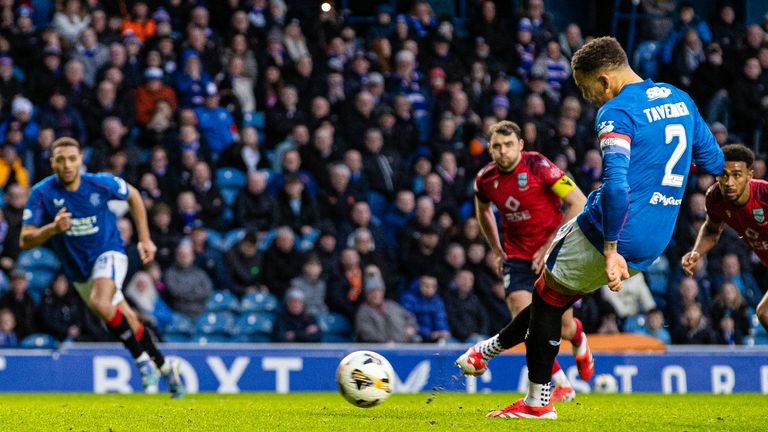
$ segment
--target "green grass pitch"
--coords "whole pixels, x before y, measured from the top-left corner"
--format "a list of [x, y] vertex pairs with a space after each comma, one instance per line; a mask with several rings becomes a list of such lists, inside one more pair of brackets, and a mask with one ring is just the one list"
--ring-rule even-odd
[[768, 396], [755, 394], [723, 395], [659, 395], [653, 394], [579, 395], [576, 402], [556, 404], [560, 419], [553, 421], [486, 419], [485, 413], [514, 401], [519, 395], [506, 393], [480, 394], [443, 393], [397, 394], [381, 405], [370, 409], [355, 408], [336, 393], [309, 393], [282, 395], [259, 393], [232, 395], [204, 394], [189, 395], [183, 400], [170, 400], [167, 395], [17, 394], [0, 394], [0, 431], [283, 431], [303, 432], [314, 431], [376, 431], [399, 432], [450, 430], [457, 431], [610, 431], [753, 431], [768, 430], [764, 417], [768, 411]]

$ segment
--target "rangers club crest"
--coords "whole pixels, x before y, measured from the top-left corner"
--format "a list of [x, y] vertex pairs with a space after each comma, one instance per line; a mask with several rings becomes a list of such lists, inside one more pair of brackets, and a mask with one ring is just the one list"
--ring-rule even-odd
[[527, 183], [528, 179], [527, 173], [523, 172], [518, 174], [517, 179], [518, 184], [519, 188], [523, 189], [527, 187]]
[[98, 193], [92, 193], [90, 197], [90, 203], [93, 205], [91, 206], [97, 207], [100, 203], [100, 197]]
[[756, 222], [762, 224], [765, 220], [764, 210], [761, 208], [757, 208], [759, 209], [754, 209], [752, 210], [753, 216]]

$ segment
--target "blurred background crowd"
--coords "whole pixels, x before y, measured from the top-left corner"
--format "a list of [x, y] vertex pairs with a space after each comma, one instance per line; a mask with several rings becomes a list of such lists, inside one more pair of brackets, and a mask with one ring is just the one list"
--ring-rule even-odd
[[[17, 346], [30, 334], [45, 333], [57, 340], [100, 341], [110, 338], [61, 274], [59, 260], [45, 248], [20, 253], [18, 241], [23, 208], [31, 185], [49, 175], [50, 142], [67, 135], [83, 143], [86, 170], [120, 175], [142, 191], [158, 259], [143, 269], [138, 258], [133, 226], [124, 203], [113, 203], [131, 264], [123, 291], [144, 319], [165, 341], [408, 342], [468, 341], [497, 332], [509, 319], [502, 285], [472, 212], [474, 174], [490, 161], [485, 133], [490, 125], [505, 118], [521, 124], [526, 150], [542, 152], [571, 176], [586, 194], [600, 185], [601, 158], [593, 128], [596, 109], [583, 101], [571, 77], [570, 56], [593, 35], [607, 34], [607, 28], [584, 29], [574, 22], [558, 28], [545, 1], [504, 2], [465, 0], [465, 20], [438, 13], [445, 0], [378, 3], [366, 19], [352, 20], [336, 6], [301, 0], [238, 0], [198, 1], [0, 0], [0, 186], [4, 200], [0, 220], [0, 347]], [[726, 344], [768, 343], [768, 337], [754, 319], [754, 308], [768, 287], [766, 269], [731, 230], [690, 278], [683, 277], [679, 264], [705, 218], [704, 193], [715, 179], [692, 174], [672, 244], [649, 271], [630, 280], [618, 295], [601, 289], [574, 305], [588, 333], [636, 332], [651, 334], [669, 343]], [[768, 93], [768, 20], [747, 26], [733, 4], [720, 1], [712, 16], [700, 16], [691, 2], [641, 0], [641, 34], [630, 63], [644, 76], [673, 83], [691, 94], [720, 144], [743, 142], [758, 152], [754, 178], [766, 177]]]

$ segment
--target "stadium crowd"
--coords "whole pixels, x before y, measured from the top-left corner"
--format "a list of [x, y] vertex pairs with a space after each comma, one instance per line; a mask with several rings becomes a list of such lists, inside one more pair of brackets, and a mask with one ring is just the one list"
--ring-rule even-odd
[[[599, 186], [602, 164], [593, 126], [596, 109], [582, 101], [572, 78], [568, 60], [589, 37], [576, 23], [557, 29], [542, 0], [528, 0], [514, 16], [500, 16], [492, 0], [468, 0], [469, 19], [458, 27], [450, 17], [435, 16], [428, 1], [416, 0], [400, 11], [384, 2], [370, 24], [347, 25], [334, 9], [322, 13], [314, 2], [279, 0], [190, 1], [0, 0], [0, 186], [5, 194], [0, 221], [0, 347], [13, 347], [33, 332], [49, 333], [59, 340], [98, 341], [110, 338], [57, 269], [56, 257], [41, 249], [20, 254], [19, 235], [26, 198], [32, 185], [49, 174], [49, 146], [56, 137], [71, 136], [82, 142], [88, 171], [106, 171], [125, 178], [142, 192], [158, 252], [156, 262], [141, 268], [127, 206], [114, 204], [131, 265], [123, 292], [164, 340], [307, 341], [428, 342], [469, 340], [495, 333], [509, 320], [504, 292], [472, 208], [474, 174], [489, 161], [485, 131], [496, 121], [507, 119], [520, 123], [527, 150], [542, 152], [571, 176], [586, 194]], [[589, 333], [641, 332], [671, 343], [724, 344], [768, 343], [768, 338], [753, 321], [754, 308], [768, 287], [768, 272], [731, 229], [690, 279], [680, 271], [680, 257], [690, 250], [705, 216], [704, 195], [714, 178], [691, 175], [673, 243], [648, 272], [629, 281], [618, 295], [605, 288], [577, 302], [575, 312]], [[768, 98], [768, 14], [762, 26], [739, 23], [730, 4], [722, 1], [711, 20], [698, 16], [690, 3], [642, 0], [648, 23], [644, 38], [657, 41], [660, 52], [636, 67], [690, 92], [720, 144], [743, 142], [759, 151], [754, 178], [766, 177]]]

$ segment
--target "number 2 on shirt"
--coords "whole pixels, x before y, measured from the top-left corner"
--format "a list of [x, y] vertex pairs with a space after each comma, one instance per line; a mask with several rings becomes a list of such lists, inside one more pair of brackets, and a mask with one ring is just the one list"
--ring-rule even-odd
[[665, 172], [661, 185], [675, 187], [682, 187], [683, 185], [684, 175], [678, 174], [673, 174], [672, 170], [684, 153], [687, 146], [687, 140], [684, 127], [680, 124], [670, 124], [665, 127], [665, 144], [671, 144], [674, 138], [678, 138], [678, 143], [673, 152], [665, 167]]

